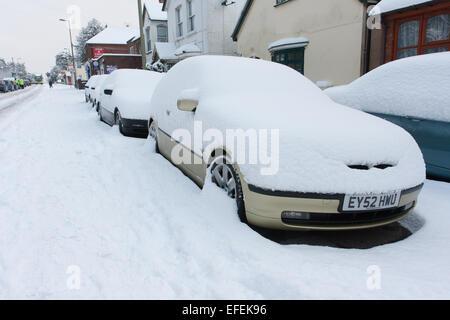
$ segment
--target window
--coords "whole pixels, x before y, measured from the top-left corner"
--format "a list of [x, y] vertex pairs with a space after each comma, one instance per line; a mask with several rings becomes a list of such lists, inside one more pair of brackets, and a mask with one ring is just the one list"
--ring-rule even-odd
[[305, 47], [290, 49], [285, 50], [275, 51], [272, 56], [272, 61], [283, 64], [292, 68], [296, 70], [302, 74], [304, 74], [304, 57]]
[[412, 56], [431, 53], [449, 51], [450, 45], [450, 10], [447, 9], [443, 12], [421, 15], [410, 18], [397, 21], [396, 26], [396, 43], [394, 55], [395, 59], [399, 59]]
[[191, 32], [195, 30], [195, 14], [193, 14], [192, 1], [193, 0], [187, 0], [187, 5], [188, 23], [188, 32]]
[[147, 48], [147, 52], [148, 52], [152, 51], [151, 42], [150, 31], [150, 27], [147, 27], [145, 30], [146, 44]]
[[181, 6], [178, 6], [175, 10], [177, 26], [177, 35], [178, 37], [182, 37], [183, 35], [183, 23], [181, 19]]
[[167, 26], [163, 24], [159, 24], [158, 26], [157, 24], [157, 36], [158, 42], [168, 42], [168, 30]]

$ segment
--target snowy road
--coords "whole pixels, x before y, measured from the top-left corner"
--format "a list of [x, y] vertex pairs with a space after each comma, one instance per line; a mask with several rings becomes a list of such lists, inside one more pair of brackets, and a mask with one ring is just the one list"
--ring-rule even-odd
[[[450, 184], [427, 181], [416, 211], [402, 223], [415, 233], [405, 240], [364, 250], [304, 245], [280, 245], [267, 239], [238, 221], [233, 202], [210, 184], [202, 191], [153, 151], [150, 141], [122, 137], [116, 129], [99, 122], [95, 113], [84, 101], [83, 93], [61, 86], [51, 89], [45, 88], [33, 100], [0, 114], [0, 298], [54, 299], [101, 298], [133, 298], [156, 299], [166, 298], [271, 299], [333, 299], [450, 298]], [[79, 274], [80, 288], [76, 289], [73, 280]], [[360, 233], [348, 232], [348, 237], [359, 237]]]

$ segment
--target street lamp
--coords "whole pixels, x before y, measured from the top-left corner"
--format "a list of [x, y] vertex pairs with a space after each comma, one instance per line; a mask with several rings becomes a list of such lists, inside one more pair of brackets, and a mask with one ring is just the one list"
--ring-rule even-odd
[[77, 88], [77, 79], [76, 64], [75, 60], [73, 44], [72, 37], [71, 27], [70, 20], [60, 18], [59, 21], [68, 23], [69, 30], [70, 42], [72, 54], [73, 63], [74, 73], [74, 87]]

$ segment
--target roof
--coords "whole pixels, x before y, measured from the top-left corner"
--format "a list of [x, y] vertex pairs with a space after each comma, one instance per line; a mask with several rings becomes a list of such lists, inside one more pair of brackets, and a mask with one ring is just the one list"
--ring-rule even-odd
[[174, 43], [168, 42], [156, 42], [155, 45], [155, 51], [158, 55], [161, 60], [177, 60], [179, 59], [175, 54], [176, 47]]
[[235, 27], [232, 34], [232, 39], [237, 42], [237, 38], [244, 21], [253, 3], [253, 0], [247, 0], [244, 6], [243, 7], [242, 11]]
[[153, 20], [163, 21], [167, 21], [167, 12], [163, 12], [163, 4], [161, 3], [157, 0], [145, 0], [144, 3], [144, 13], [146, 10], [148, 14], [150, 19]]
[[189, 44], [184, 45], [176, 49], [174, 54], [177, 56], [180, 56], [184, 54], [199, 53], [201, 53], [201, 51], [199, 47], [193, 43], [189, 43]]
[[126, 44], [130, 41], [136, 40], [140, 38], [140, 34], [139, 29], [135, 28], [125, 27], [108, 27], [98, 34], [86, 42], [86, 44], [116, 44], [121, 45]]
[[431, 2], [435, 1], [433, 0], [382, 0], [371, 10], [370, 14], [371, 16], [379, 14], [383, 14], [414, 7]]
[[286, 49], [294, 48], [303, 47], [307, 46], [309, 44], [309, 40], [308, 39], [303, 37], [298, 37], [300, 38], [286, 38], [278, 40], [274, 42], [269, 45], [268, 50], [271, 51]]

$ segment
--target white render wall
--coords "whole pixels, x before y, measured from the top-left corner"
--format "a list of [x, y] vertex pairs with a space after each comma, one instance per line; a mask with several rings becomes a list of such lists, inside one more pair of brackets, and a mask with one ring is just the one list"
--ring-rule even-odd
[[[161, 24], [167, 25], [167, 21], [152, 20], [150, 19], [148, 14], [146, 14], [144, 18], [144, 35], [146, 38], [146, 29], [149, 25], [150, 27], [150, 32], [151, 48], [152, 52], [154, 50], [155, 42], [157, 42], [157, 26]], [[145, 42], [146, 48], [145, 48], [147, 55], [147, 62], [151, 62], [152, 60], [152, 53], [147, 47], [147, 37]]]
[[[235, 23], [240, 12], [237, 4], [226, 6], [222, 6], [220, 0], [193, 0], [192, 2], [195, 15], [195, 29], [192, 33], [187, 31], [188, 23], [187, 4], [186, 0], [169, 0], [167, 3], [169, 42], [174, 42], [177, 48], [187, 44], [194, 43], [199, 47], [203, 54], [211, 54], [234, 55], [237, 51], [237, 45], [233, 41], [231, 36]], [[177, 37], [177, 23], [175, 10], [181, 4], [181, 14], [183, 25], [183, 37]]]

